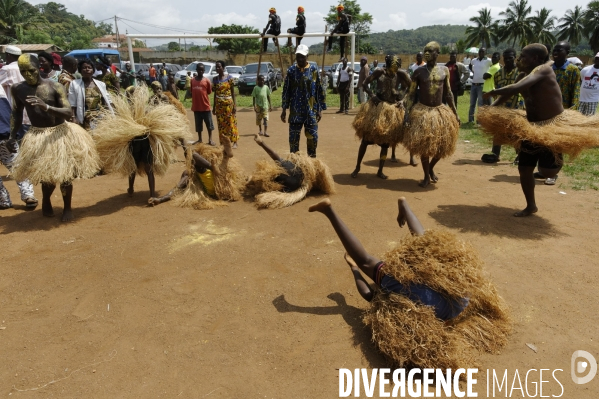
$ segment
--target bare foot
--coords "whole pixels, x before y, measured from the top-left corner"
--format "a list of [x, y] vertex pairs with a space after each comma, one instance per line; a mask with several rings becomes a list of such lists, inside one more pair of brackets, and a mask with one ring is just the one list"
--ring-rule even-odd
[[379, 171], [377, 174], [377, 178], [378, 177], [385, 180], [388, 179], [388, 175], [387, 177], [386, 175], [381, 172], [383, 171]]
[[397, 158], [396, 157], [392, 157], [390, 160], [390, 162], [398, 163], [399, 162]]
[[270, 137], [270, 135], [266, 133], [264, 133], [264, 137]]
[[254, 141], [259, 144], [263, 143], [263, 141], [261, 137], [257, 134], [255, 134], [254, 137]]
[[73, 220], [74, 218], [73, 214], [71, 209], [64, 209], [63, 212], [62, 218], [62, 222], [69, 222]]
[[24, 200], [26, 207], [27, 208], [31, 209], [37, 207], [38, 203], [38, 201], [36, 198], [32, 197], [29, 197]]
[[419, 163], [415, 161], [413, 157], [410, 157], [410, 161], [409, 164], [414, 167], [419, 165]]
[[397, 221], [399, 225], [400, 228], [404, 226], [405, 225], [407, 220], [406, 221], [405, 202], [406, 201], [405, 197], [400, 197], [398, 200], [398, 212]]
[[327, 198], [309, 207], [309, 212], [315, 212], [315, 211], [319, 212], [323, 212], [330, 208], [331, 207], [331, 203], [330, 199]]
[[44, 200], [42, 203], [42, 212], [43, 216], [48, 217], [53, 217], [54, 215], [53, 208], [50, 201], [48, 200], [49, 201]]
[[429, 174], [430, 176], [430, 180], [434, 183], [438, 182], [439, 179], [438, 178], [432, 170]]
[[351, 174], [351, 175], [352, 178], [356, 178], [357, 177], [359, 172], [360, 172], [360, 168], [356, 168]]
[[354, 260], [350, 257], [348, 253], [347, 252], [344, 254], [344, 258], [345, 260], [352, 269], [359, 270], [358, 266], [357, 265]]
[[538, 210], [539, 209], [535, 206], [536, 207], [530, 208], [528, 207], [521, 211], [514, 213], [514, 215], [512, 216], [519, 217], [524, 217], [529, 216], [537, 212]]
[[161, 203], [159, 198], [153, 197], [152, 197], [148, 199], [148, 204], [149, 206], [153, 206], [157, 205]]
[[423, 187], [427, 187], [430, 183], [430, 178], [428, 175], [426, 178], [419, 183], [419, 186], [425, 188]]
[[135, 190], [131, 187], [127, 189], [127, 192], [129, 197], [133, 197], [134, 191]]

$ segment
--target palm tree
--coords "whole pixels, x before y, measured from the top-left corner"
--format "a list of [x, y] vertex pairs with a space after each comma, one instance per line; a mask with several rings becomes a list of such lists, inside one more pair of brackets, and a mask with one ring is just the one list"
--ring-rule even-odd
[[10, 43], [15, 42], [22, 38], [26, 30], [34, 28], [40, 23], [46, 21], [39, 13], [36, 8], [32, 6], [24, 0], [0, 0], [0, 41], [4, 43]]
[[533, 27], [533, 34], [531, 38], [532, 42], [555, 45], [556, 39], [552, 32], [555, 30], [555, 25], [556, 17], [550, 15], [552, 10], [548, 10], [547, 8], [543, 8], [540, 10], [536, 11], [536, 15], [532, 17]]
[[528, 16], [531, 12], [531, 6], [529, 6], [527, 0], [518, 0], [510, 2], [507, 9], [499, 14], [504, 17], [502, 21], [504, 34], [502, 39], [507, 40], [512, 39], [512, 47], [518, 42], [522, 47], [526, 45], [528, 40], [532, 35], [532, 19]]
[[558, 36], [558, 40], [568, 40], [573, 48], [578, 45], [582, 39], [584, 30], [583, 19], [584, 11], [583, 13], [582, 7], [577, 5], [573, 10], [567, 10], [564, 17], [560, 18], [558, 22], [563, 22], [556, 27], [559, 29]]
[[466, 39], [466, 45], [469, 46], [481, 44], [482, 48], [491, 44], [492, 39], [496, 38], [495, 26], [493, 23], [490, 11], [488, 8], [484, 8], [478, 11], [479, 15], [468, 19], [477, 25], [473, 27], [471, 26], [466, 29], [465, 34], [468, 35]]
[[584, 31], [583, 33], [589, 38], [589, 43], [594, 53], [599, 52], [599, 1], [591, 1], [588, 5], [583, 17]]

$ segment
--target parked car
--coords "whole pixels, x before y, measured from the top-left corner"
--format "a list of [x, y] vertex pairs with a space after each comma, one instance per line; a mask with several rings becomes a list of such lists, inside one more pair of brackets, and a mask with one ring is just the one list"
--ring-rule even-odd
[[[244, 66], [243, 73], [238, 80], [239, 93], [243, 95], [250, 95], [256, 85], [256, 80], [258, 72], [258, 63], [252, 63]], [[261, 62], [259, 74], [265, 75], [265, 84], [273, 91], [278, 88], [277, 72], [271, 62]]]
[[[150, 63], [144, 64], [135, 64], [136, 72], [140, 72], [144, 77], [146, 84], [150, 85], [149, 74]], [[172, 72], [177, 73], [181, 68], [179, 65], [175, 64], [166, 63], [166, 67]], [[163, 63], [153, 63], [154, 67], [158, 73]], [[176, 74], [175, 76], [175, 84], [179, 79]]]
[[243, 67], [241, 66], [226, 66], [224, 71], [234, 79], [234, 84], [237, 85], [239, 76], [243, 73]]
[[[353, 85], [354, 89], [356, 89], [359, 76], [359, 73], [361, 69], [361, 65], [358, 63], [354, 63], [353, 66], [349, 63], [348, 64], [353, 70], [354, 71], [353, 76]], [[333, 93], [337, 94], [337, 80], [339, 75], [339, 71], [341, 70], [343, 64], [339, 63], [333, 75], [332, 84]]]
[[[183, 69], [175, 73], [175, 81], [178, 82], [181, 80], [184, 88], [185, 76], [187, 76], [187, 71], [191, 71], [192, 75], [196, 72], [197, 64], [200, 63], [204, 64], [205, 69], [204, 76], [210, 79], [217, 75], [216, 70], [215, 63], [211, 62], [198, 61], [194, 61], [188, 65]], [[177, 87], [182, 87], [178, 85]]]
[[334, 63], [332, 65], [327, 73], [329, 80], [328, 78], [329, 84], [329, 88], [333, 89], [333, 81], [334, 77], [336, 79], [335, 73], [337, 69], [337, 68], [340, 63]]

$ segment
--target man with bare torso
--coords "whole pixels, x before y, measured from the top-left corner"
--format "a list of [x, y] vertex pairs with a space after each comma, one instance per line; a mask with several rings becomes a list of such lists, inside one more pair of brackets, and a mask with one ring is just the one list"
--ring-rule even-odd
[[[527, 119], [532, 124], [537, 124], [551, 120], [562, 114], [564, 110], [561, 91], [550, 63], [546, 63], [548, 53], [546, 47], [537, 43], [524, 47], [517, 61], [518, 70], [528, 75], [516, 83], [492, 91], [485, 94], [488, 99], [495, 95], [500, 97], [491, 105], [498, 106], [509, 100], [516, 94], [520, 93], [524, 99]], [[514, 214], [517, 217], [529, 216], [537, 211], [534, 192], [535, 186], [534, 170], [538, 163], [540, 173], [547, 178], [554, 178], [561, 168], [561, 153], [556, 157], [550, 149], [526, 141], [522, 143], [518, 167], [521, 185], [527, 204], [525, 209]]]
[[[42, 209], [43, 215], [50, 217], [54, 215], [50, 197], [59, 182], [64, 204], [62, 221], [71, 221], [73, 217], [71, 206], [72, 187], [71, 180], [79, 177], [91, 177], [79, 172], [89, 165], [92, 170], [97, 164], [97, 158], [89, 160], [77, 158], [87, 155], [90, 147], [95, 152], [93, 141], [85, 131], [81, 129], [88, 141], [81, 149], [81, 142], [74, 142], [67, 146], [56, 142], [69, 140], [75, 134], [69, 131], [74, 124], [66, 124], [66, 121], [71, 119], [72, 113], [64, 88], [60, 83], [40, 78], [38, 59], [30, 54], [24, 54], [18, 58], [19, 69], [25, 81], [14, 85], [11, 89], [13, 99], [12, 128], [10, 140], [14, 144], [23, 118], [23, 113], [25, 109], [33, 126], [22, 142], [21, 153], [15, 167], [15, 176], [30, 175], [33, 184], [41, 183], [43, 192]], [[39, 156], [47, 147], [53, 150], [47, 156], [72, 155], [69, 159], [64, 158], [47, 160]]]
[[[407, 127], [404, 136], [404, 144], [411, 154], [421, 155], [424, 178], [420, 184], [421, 187], [427, 187], [431, 182], [437, 182], [438, 178], [434, 172], [434, 167], [440, 159], [452, 155], [455, 150], [460, 123], [450, 86], [448, 67], [437, 65], [437, 59], [440, 49], [439, 43], [431, 42], [424, 47], [424, 58], [426, 65], [415, 70], [412, 76], [412, 82], [405, 102]], [[414, 104], [417, 89], [419, 93], [418, 103]], [[445, 98], [447, 105], [442, 104]]]

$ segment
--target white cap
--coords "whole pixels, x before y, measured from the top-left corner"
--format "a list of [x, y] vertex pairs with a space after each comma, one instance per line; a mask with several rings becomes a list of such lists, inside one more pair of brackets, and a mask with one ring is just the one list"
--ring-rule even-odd
[[599, 51], [595, 56], [595, 58], [599, 57]]
[[9, 45], [5, 47], [5, 53], [20, 56], [22, 53], [21, 49], [15, 46]]
[[297, 47], [295, 54], [300, 54], [306, 56], [307, 56], [309, 52], [309, 50], [308, 46], [301, 44]]

